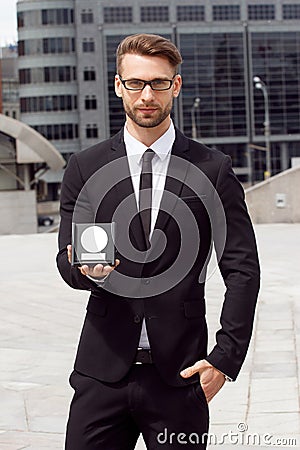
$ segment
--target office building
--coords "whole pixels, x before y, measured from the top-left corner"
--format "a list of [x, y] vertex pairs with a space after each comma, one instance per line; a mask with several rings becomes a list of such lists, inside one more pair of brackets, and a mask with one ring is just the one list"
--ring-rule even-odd
[[[300, 0], [145, 0], [19, 0], [18, 9], [20, 98], [21, 119], [47, 137], [66, 157], [112, 135], [122, 126], [124, 119], [121, 102], [114, 94], [115, 51], [120, 39], [129, 34], [144, 32], [161, 34], [173, 40], [180, 48], [184, 61], [181, 70], [184, 84], [182, 94], [175, 103], [173, 115], [176, 125], [189, 136], [194, 137], [231, 155], [236, 173], [243, 182], [262, 180], [266, 169], [266, 145], [265, 126], [267, 108], [270, 113], [271, 172], [275, 174], [288, 168], [292, 157], [300, 156]], [[254, 88], [253, 76], [259, 76], [266, 87], [268, 109], [263, 90]]]
[[20, 115], [19, 98], [19, 89], [18, 66], [18, 50], [16, 45], [12, 45], [5, 47], [0, 48], [0, 113], [18, 120]]

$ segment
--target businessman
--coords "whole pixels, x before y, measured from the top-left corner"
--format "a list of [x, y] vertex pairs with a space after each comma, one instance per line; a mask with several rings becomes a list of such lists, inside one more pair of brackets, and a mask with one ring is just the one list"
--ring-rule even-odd
[[[208, 404], [227, 380], [235, 380], [244, 361], [250, 340], [259, 286], [259, 266], [254, 234], [244, 201], [244, 193], [232, 170], [230, 158], [221, 152], [209, 148], [184, 136], [174, 125], [171, 119], [173, 99], [179, 96], [182, 82], [178, 69], [182, 61], [179, 51], [173, 43], [158, 35], [140, 34], [126, 37], [117, 48], [115, 92], [122, 100], [126, 116], [124, 127], [117, 135], [71, 157], [65, 172], [61, 193], [61, 220], [57, 264], [62, 277], [71, 287], [90, 291], [86, 314], [70, 383], [74, 390], [67, 427], [66, 450], [132, 450], [141, 432], [148, 449], [190, 449], [205, 449], [209, 420]], [[86, 221], [87, 210], [91, 221], [102, 223], [116, 222], [116, 263], [112, 266], [99, 264], [74, 267], [70, 264], [72, 221]], [[218, 263], [226, 288], [215, 346], [208, 351], [205, 312], [205, 280], [213, 243], [216, 249]], [[76, 211], [83, 204], [82, 218]]]

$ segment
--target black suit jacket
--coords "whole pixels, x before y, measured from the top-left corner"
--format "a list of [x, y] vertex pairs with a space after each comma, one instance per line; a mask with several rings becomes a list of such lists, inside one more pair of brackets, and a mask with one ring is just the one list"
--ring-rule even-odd
[[[72, 156], [65, 172], [61, 193], [61, 222], [59, 236], [58, 268], [64, 280], [73, 288], [91, 291], [75, 364], [77, 371], [103, 381], [112, 382], [120, 380], [129, 370], [133, 362], [139, 341], [143, 317], [145, 320], [154, 362], [167, 383], [178, 386], [194, 382], [197, 376], [185, 380], [179, 375], [182, 369], [204, 358], [221, 371], [234, 379], [238, 375], [246, 354], [251, 335], [255, 308], [259, 287], [259, 266], [254, 234], [244, 200], [243, 190], [232, 170], [230, 158], [222, 153], [187, 138], [176, 129], [176, 137], [172, 150], [175, 160], [170, 162], [165, 188], [155, 228], [163, 232], [165, 237], [158, 236], [157, 242], [166, 244], [163, 252], [157, 257], [155, 250], [161, 246], [153, 245], [152, 256], [138, 262], [132, 260], [129, 254], [118, 252], [128, 233], [134, 248], [145, 251], [145, 243], [139, 216], [135, 215], [130, 224], [130, 214], [137, 212], [123, 138], [123, 130], [110, 139]], [[110, 222], [114, 217], [114, 213], [122, 201], [128, 201], [125, 211], [131, 211], [128, 217], [124, 212], [116, 218], [117, 235], [116, 239], [117, 255], [122, 263], [107, 279], [103, 287], [82, 275], [77, 267], [71, 267], [67, 259], [66, 246], [71, 243], [71, 224], [76, 201], [80, 196], [84, 196], [85, 221]], [[216, 345], [207, 356], [207, 328], [205, 316], [205, 278], [206, 266], [212, 247], [212, 240], [216, 244], [220, 268], [226, 287], [226, 291], [221, 316], [221, 327], [216, 336]], [[188, 261], [185, 275], [181, 277], [181, 272], [168, 270], [178, 263], [178, 255], [182, 250], [185, 267], [189, 253], [193, 254], [192, 261]], [[218, 205], [219, 198], [223, 207], [226, 227], [223, 245], [219, 230], [222, 214], [213, 214]], [[200, 237], [199, 241], [195, 237], [195, 224]], [[181, 224], [186, 231], [183, 243]], [[127, 283], [119, 282], [122, 275]]]

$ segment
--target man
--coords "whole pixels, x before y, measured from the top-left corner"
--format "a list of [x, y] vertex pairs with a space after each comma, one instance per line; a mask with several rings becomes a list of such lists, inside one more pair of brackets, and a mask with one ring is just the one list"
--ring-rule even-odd
[[[206, 448], [205, 435], [208, 430], [208, 403], [218, 392], [227, 378], [235, 380], [245, 358], [251, 335], [255, 307], [259, 286], [259, 267], [254, 235], [245, 204], [243, 191], [232, 170], [229, 157], [187, 138], [174, 127], [170, 117], [173, 101], [179, 95], [182, 83], [178, 70], [181, 59], [178, 49], [169, 41], [157, 35], [142, 34], [127, 37], [120, 44], [117, 51], [116, 95], [122, 98], [126, 117], [125, 127], [113, 138], [72, 156], [65, 173], [61, 195], [61, 221], [57, 262], [62, 277], [73, 288], [91, 290], [73, 373], [70, 382], [75, 391], [70, 410], [66, 441], [66, 450], [132, 450], [141, 432], [148, 449], [167, 448]], [[81, 220], [76, 211], [82, 203], [84, 212], [89, 209], [95, 222], [104, 223], [116, 222], [116, 262], [114, 266], [103, 265], [71, 267], [71, 221]], [[215, 346], [208, 355], [204, 292], [207, 263], [211, 254], [212, 240], [215, 246], [220, 269], [227, 288], [221, 315], [221, 328], [217, 333]]]

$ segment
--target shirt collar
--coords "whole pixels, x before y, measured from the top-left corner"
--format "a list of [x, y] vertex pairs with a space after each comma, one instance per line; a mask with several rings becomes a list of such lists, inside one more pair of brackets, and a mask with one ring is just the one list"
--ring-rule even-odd
[[[160, 159], [162, 161], [166, 160], [165, 159], [171, 151], [173, 144], [175, 140], [175, 129], [172, 119], [170, 125], [166, 132], [156, 141], [151, 145], [151, 148]], [[125, 123], [124, 132], [124, 140], [127, 154], [129, 157], [135, 155], [138, 159], [138, 163], [140, 163], [143, 153], [149, 148], [139, 141], [129, 133]]]

